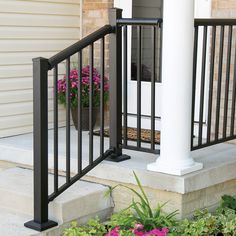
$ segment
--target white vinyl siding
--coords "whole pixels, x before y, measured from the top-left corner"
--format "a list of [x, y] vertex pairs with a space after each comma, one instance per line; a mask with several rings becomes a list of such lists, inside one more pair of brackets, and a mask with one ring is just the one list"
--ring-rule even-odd
[[[32, 131], [33, 118], [32, 75], [32, 58], [39, 57], [43, 57], [48, 58], [79, 40], [80, 39], [81, 13], [81, 0], [0, 0], [0, 137], [15, 135]], [[52, 72], [49, 72], [49, 120], [52, 121], [52, 92]], [[59, 123], [63, 122], [64, 116], [63, 111], [63, 107], [60, 107]], [[63, 64], [59, 69], [59, 73], [63, 74], [65, 69]]]

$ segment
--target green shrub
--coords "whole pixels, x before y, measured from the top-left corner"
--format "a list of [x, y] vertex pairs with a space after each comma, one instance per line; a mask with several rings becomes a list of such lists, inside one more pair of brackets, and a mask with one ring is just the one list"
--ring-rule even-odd
[[207, 209], [199, 210], [196, 211], [192, 220], [188, 220], [186, 219], [182, 221], [180, 221], [178, 226], [173, 229], [173, 234], [176, 236], [215, 236], [219, 235], [230, 236], [236, 236], [236, 215], [234, 210], [227, 208], [225, 208], [219, 207], [214, 214], [209, 213]]
[[103, 223], [102, 225], [98, 218], [94, 219], [89, 220], [88, 224], [83, 226], [79, 226], [78, 228], [77, 222], [72, 222], [70, 227], [65, 230], [63, 234], [63, 236], [101, 236], [105, 236], [105, 235], [107, 232], [107, 230]]
[[177, 227], [172, 231], [174, 231], [174, 235], [191, 236], [204, 236], [217, 235], [219, 232], [217, 228], [217, 221], [216, 217], [211, 214], [206, 209], [201, 211], [196, 211], [195, 215], [194, 216], [194, 220], [190, 220], [186, 219], [180, 222], [178, 227]]

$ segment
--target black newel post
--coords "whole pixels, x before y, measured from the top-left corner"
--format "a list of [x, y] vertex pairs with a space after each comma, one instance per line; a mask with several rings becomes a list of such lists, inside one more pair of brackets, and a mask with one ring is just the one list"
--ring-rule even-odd
[[34, 58], [33, 61], [33, 94], [34, 130], [34, 155], [34, 210], [34, 219], [24, 224], [27, 227], [38, 231], [42, 231], [48, 229], [57, 225], [57, 223], [52, 221], [48, 220], [48, 67], [48, 60], [44, 58]]
[[125, 160], [130, 159], [130, 157], [126, 155], [122, 154], [122, 30], [121, 26], [117, 26], [117, 19], [122, 19], [122, 9], [113, 8], [109, 10], [109, 24], [115, 28], [115, 32], [109, 35], [109, 74], [110, 88], [109, 92], [110, 96], [109, 98], [110, 106], [110, 148], [114, 151], [106, 160], [114, 161], [117, 162]]

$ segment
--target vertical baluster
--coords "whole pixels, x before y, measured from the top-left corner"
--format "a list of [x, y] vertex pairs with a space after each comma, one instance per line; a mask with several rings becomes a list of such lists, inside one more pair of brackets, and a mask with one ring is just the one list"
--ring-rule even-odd
[[82, 52], [81, 50], [78, 54], [78, 125], [77, 123], [78, 131], [78, 172], [80, 175], [82, 168], [82, 101], [82, 65], [83, 65], [82, 58]]
[[92, 43], [89, 47], [89, 165], [92, 165], [93, 163], [93, 114], [94, 116], [93, 111], [93, 67], [94, 59], [93, 61], [94, 53], [94, 46]]
[[142, 44], [141, 39], [142, 30], [141, 26], [138, 26], [137, 29], [137, 147], [141, 147], [141, 75], [142, 71], [141, 58], [141, 48]]
[[212, 105], [213, 87], [214, 76], [215, 60], [215, 54], [216, 36], [216, 26], [213, 26], [212, 29], [212, 34], [211, 47], [211, 51], [210, 68], [210, 73], [209, 90], [208, 108], [207, 129], [207, 143], [211, 142], [210, 141], [211, 133], [211, 128], [212, 110]]
[[220, 113], [220, 109], [221, 101], [220, 103], [221, 97], [221, 92], [222, 74], [223, 62], [224, 44], [224, 26], [221, 26], [220, 39], [220, 46], [219, 57], [218, 74], [217, 92], [217, 96], [216, 111], [216, 116], [215, 133], [215, 140], [216, 142], [219, 138], [219, 127]]
[[151, 149], [154, 150], [155, 148], [155, 90], [156, 72], [156, 27], [155, 25], [152, 29], [152, 35], [151, 33], [152, 43], [152, 69], [151, 86]]
[[197, 66], [197, 62], [198, 52], [197, 54], [198, 48], [198, 26], [195, 26], [194, 40], [194, 44], [193, 61], [193, 75], [192, 92], [192, 111], [191, 134], [191, 149], [193, 148], [194, 134], [194, 127], [195, 109], [195, 104], [196, 86], [196, 78]]
[[124, 42], [123, 49], [123, 85], [123, 120], [123, 127], [124, 127], [123, 131], [124, 141], [124, 145], [127, 146], [127, 112], [128, 114], [127, 105], [127, 98], [128, 94], [127, 81], [127, 26], [124, 26], [123, 29], [123, 44]]
[[223, 138], [226, 138], [227, 128], [228, 105], [229, 87], [230, 74], [231, 62], [231, 58], [232, 40], [232, 26], [229, 26], [228, 37], [228, 43], [227, 56], [226, 73], [225, 91], [224, 108], [224, 112], [223, 129]]
[[53, 113], [54, 118], [54, 192], [57, 192], [58, 190], [58, 87], [57, 83], [58, 79], [58, 66], [57, 64], [54, 68], [53, 80], [54, 88], [54, 97], [53, 104], [54, 110], [53, 108], [54, 114]]
[[206, 63], [206, 57], [207, 39], [207, 35], [208, 27], [206, 26], [204, 26], [203, 39], [202, 57], [201, 81], [200, 92], [200, 105], [199, 120], [199, 124], [198, 141], [198, 142], [199, 147], [202, 143], [202, 137], [203, 121], [204, 105], [204, 101], [205, 85], [205, 81]]
[[234, 63], [234, 71], [233, 80], [232, 97], [231, 119], [231, 123], [230, 136], [234, 136], [234, 132], [235, 118], [235, 113], [236, 97], [236, 46], [235, 44], [235, 48]]
[[70, 181], [70, 85], [70, 58], [69, 58], [67, 59], [66, 60], [66, 182], [69, 183]]
[[100, 156], [102, 156], [104, 152], [104, 65], [105, 61], [104, 46], [104, 37], [103, 37], [100, 42], [100, 68], [101, 72], [100, 91]]

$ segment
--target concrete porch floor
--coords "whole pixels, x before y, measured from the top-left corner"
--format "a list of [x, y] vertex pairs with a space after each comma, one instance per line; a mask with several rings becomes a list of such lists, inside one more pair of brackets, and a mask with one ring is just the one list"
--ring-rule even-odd
[[[110, 185], [117, 183], [121, 183], [135, 185], [135, 181], [133, 177], [133, 171], [135, 171], [144, 187], [160, 191], [159, 196], [162, 192], [175, 194], [176, 199], [183, 204], [184, 200], [183, 197], [187, 197], [191, 199], [195, 198], [200, 200], [198, 194], [202, 195], [202, 191], [211, 191], [202, 201], [202, 206], [215, 205], [222, 195], [226, 193], [236, 195], [236, 145], [225, 143], [192, 152], [194, 159], [198, 162], [203, 163], [204, 169], [182, 176], [176, 176], [148, 171], [146, 168], [147, 164], [155, 162], [157, 155], [127, 150], [123, 152], [131, 156], [130, 160], [118, 163], [104, 161], [93, 170], [86, 175], [85, 179]], [[0, 139], [0, 160], [17, 163], [17, 165], [32, 166], [33, 162], [32, 155], [32, 134], [22, 135]], [[71, 130], [71, 173], [77, 173], [77, 131], [72, 127]], [[59, 129], [59, 168], [62, 172], [65, 171], [65, 128]], [[83, 132], [83, 167], [86, 167], [88, 163], [88, 149], [89, 137], [88, 132]], [[51, 130], [49, 132], [49, 168], [53, 170], [53, 145], [52, 141], [53, 135]], [[99, 157], [99, 137], [94, 135], [94, 158]], [[209, 194], [218, 194], [215, 201], [208, 204], [205, 201]], [[109, 145], [109, 139], [105, 138], [105, 151]], [[226, 189], [226, 191], [217, 191], [211, 189], [215, 186], [216, 189]], [[172, 196], [165, 196], [163, 200], [171, 200]], [[189, 215], [191, 210], [187, 210], [183, 215]], [[181, 198], [176, 197], [178, 194]], [[227, 182], [227, 187], [224, 186]], [[192, 193], [195, 197], [191, 196]]]

